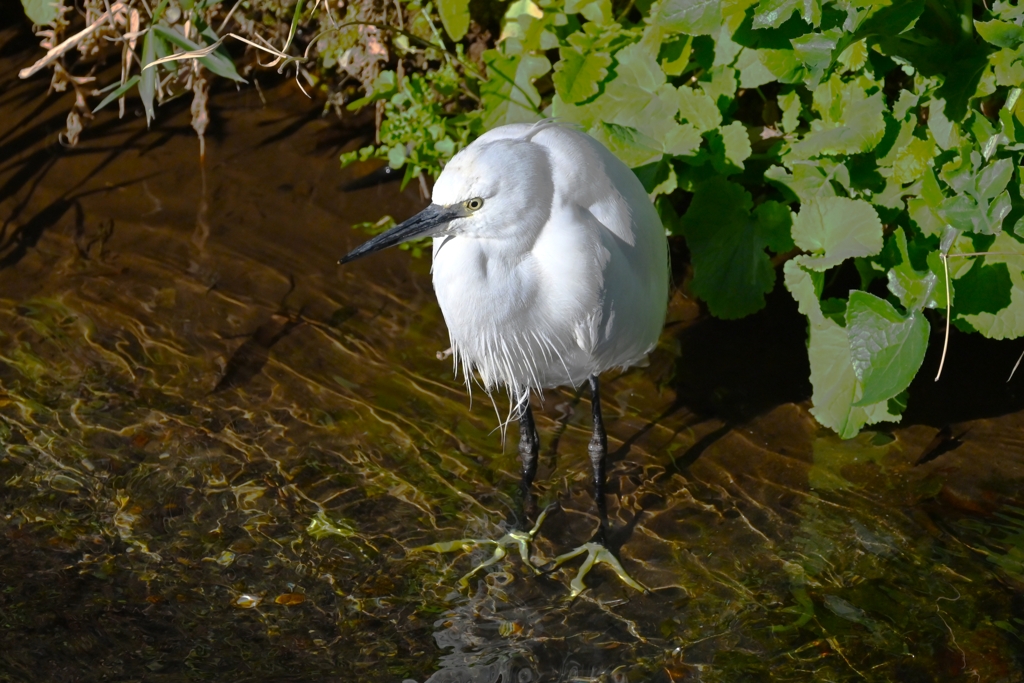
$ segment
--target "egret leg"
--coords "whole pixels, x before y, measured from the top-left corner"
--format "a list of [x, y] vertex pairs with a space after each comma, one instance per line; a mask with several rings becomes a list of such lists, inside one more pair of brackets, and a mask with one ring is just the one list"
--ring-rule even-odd
[[539, 437], [530, 405], [527, 403], [519, 419], [519, 432], [520, 438], [518, 447], [521, 464], [520, 495], [523, 502], [529, 500], [532, 483], [536, 474], [537, 464], [537, 458], [539, 450]]
[[605, 499], [605, 475], [607, 452], [607, 438], [604, 426], [601, 407], [599, 379], [596, 375], [592, 375], [589, 380], [592, 396], [592, 434], [588, 449], [592, 467], [594, 491], [594, 496], [597, 506], [601, 523], [599, 531], [599, 541], [603, 543], [607, 511]]
[[584, 578], [594, 565], [602, 563], [607, 565], [624, 583], [638, 591], [648, 593], [648, 589], [630, 576], [622, 566], [619, 560], [605, 545], [605, 535], [607, 524], [607, 509], [605, 499], [605, 478], [607, 451], [607, 438], [601, 410], [599, 378], [595, 375], [589, 378], [592, 395], [592, 414], [593, 430], [588, 449], [592, 467], [595, 500], [599, 515], [599, 528], [592, 540], [556, 558], [553, 562], [551, 569], [556, 568], [565, 562], [585, 553], [587, 556], [574, 579], [570, 582], [570, 598], [575, 598], [585, 589]]
[[519, 505], [518, 518], [513, 529], [497, 540], [485, 539], [461, 539], [456, 541], [437, 543], [414, 549], [420, 551], [450, 552], [468, 549], [477, 546], [494, 547], [492, 556], [474, 568], [460, 579], [460, 586], [467, 589], [470, 578], [490, 566], [504, 559], [510, 550], [517, 550], [522, 562], [536, 574], [540, 573], [530, 560], [530, 545], [553, 506], [549, 507], [542, 511], [533, 527], [527, 528], [528, 510], [532, 501], [531, 486], [536, 473], [539, 448], [539, 438], [531, 408], [527, 402], [521, 413], [519, 420], [520, 441], [518, 446], [521, 463], [521, 475], [519, 487]]

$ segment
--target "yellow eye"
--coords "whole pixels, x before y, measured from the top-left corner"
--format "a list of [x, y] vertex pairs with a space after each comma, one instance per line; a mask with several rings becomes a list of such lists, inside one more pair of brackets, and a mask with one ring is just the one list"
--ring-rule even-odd
[[466, 201], [463, 205], [470, 211], [476, 211], [483, 207], [483, 199], [479, 198], [474, 198]]

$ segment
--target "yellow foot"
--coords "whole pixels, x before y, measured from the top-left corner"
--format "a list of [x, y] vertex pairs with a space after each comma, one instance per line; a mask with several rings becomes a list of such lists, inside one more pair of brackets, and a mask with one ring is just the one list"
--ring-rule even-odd
[[508, 532], [502, 537], [496, 540], [486, 539], [462, 539], [454, 541], [436, 543], [416, 548], [411, 552], [431, 551], [443, 553], [465, 550], [478, 546], [494, 546], [494, 552], [490, 558], [474, 568], [459, 580], [460, 588], [467, 588], [472, 577], [482, 570], [497, 563], [505, 558], [510, 548], [516, 548], [524, 564], [536, 574], [541, 572], [529, 559], [529, 546], [549, 512], [551, 508], [546, 508], [541, 513], [532, 529], [528, 532], [516, 530]]
[[608, 565], [623, 582], [632, 588], [643, 593], [649, 593], [648, 589], [630, 576], [625, 570], [618, 559], [602, 544], [595, 542], [588, 542], [569, 552], [559, 556], [553, 561], [551, 571], [565, 562], [587, 552], [587, 556], [580, 568], [577, 575], [570, 583], [571, 592], [570, 599], [574, 599], [586, 589], [584, 579], [595, 564], [602, 563]]

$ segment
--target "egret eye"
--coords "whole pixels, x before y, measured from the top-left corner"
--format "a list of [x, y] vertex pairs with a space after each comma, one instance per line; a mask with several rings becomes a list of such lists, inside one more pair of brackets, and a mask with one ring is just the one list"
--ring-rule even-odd
[[482, 198], [474, 198], [464, 202], [464, 206], [470, 211], [476, 211], [482, 208], [484, 202]]

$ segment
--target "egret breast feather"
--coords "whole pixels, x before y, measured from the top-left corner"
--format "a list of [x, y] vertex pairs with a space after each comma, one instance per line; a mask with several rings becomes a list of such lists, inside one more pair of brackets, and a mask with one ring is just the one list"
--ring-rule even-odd
[[475, 369], [487, 390], [503, 383], [514, 398], [526, 392], [559, 385], [579, 385], [592, 375], [638, 362], [655, 344], [664, 321], [668, 283], [667, 247], [661, 222], [636, 176], [600, 144], [579, 131], [548, 123], [504, 126], [486, 134], [460, 153], [446, 166], [434, 189], [435, 204], [454, 205], [479, 195], [485, 203], [478, 215], [452, 225], [450, 234], [435, 237], [433, 272], [434, 287], [448, 327], [452, 344], [468, 380]]

